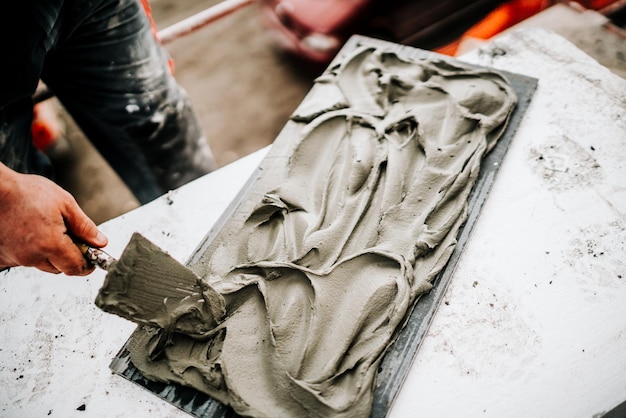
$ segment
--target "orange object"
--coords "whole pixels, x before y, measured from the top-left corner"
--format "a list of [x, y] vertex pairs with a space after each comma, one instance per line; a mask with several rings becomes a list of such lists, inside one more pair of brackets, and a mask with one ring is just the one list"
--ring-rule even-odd
[[[499, 6], [490, 13], [482, 20], [465, 32], [462, 37], [451, 43], [438, 48], [437, 52], [448, 55], [455, 55], [459, 45], [464, 39], [469, 38], [486, 40], [514, 25], [532, 16], [557, 3], [570, 3], [567, 1], [543, 0], [512, 0]], [[618, 0], [580, 0], [575, 2], [588, 9], [599, 10]]]
[[490, 13], [487, 17], [467, 31], [464, 36], [482, 39], [487, 39], [533, 15], [539, 12], [549, 6], [549, 2], [542, 0], [514, 0], [500, 6]]
[[458, 40], [437, 49], [437, 52], [448, 55], [455, 55], [459, 45], [466, 38], [480, 39], [485, 40], [535, 14], [549, 6], [552, 2], [544, 0], [513, 0], [499, 6], [491, 12], [483, 19], [468, 30]]
[[33, 109], [33, 120], [31, 127], [32, 140], [35, 147], [41, 151], [45, 151], [51, 147], [60, 137], [63, 131], [63, 126], [50, 102], [42, 102], [35, 105]]
[[[148, 19], [150, 24], [152, 33], [156, 40], [160, 43], [161, 41], [156, 24], [153, 18], [152, 14], [151, 7], [148, 0], [141, 0], [141, 3]], [[168, 60], [168, 64], [171, 74], [173, 75], [175, 71], [175, 67], [173, 59], [170, 57]]]

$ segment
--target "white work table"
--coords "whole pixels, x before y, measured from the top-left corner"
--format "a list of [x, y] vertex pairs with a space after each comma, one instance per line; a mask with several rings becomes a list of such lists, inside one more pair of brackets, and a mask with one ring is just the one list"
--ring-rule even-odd
[[[538, 78], [538, 89], [515, 136], [441, 304], [389, 415], [393, 417], [590, 417], [610, 409], [626, 400], [626, 81], [614, 75], [560, 37], [541, 30], [526, 30], [505, 36], [462, 58], [468, 61]], [[55, 276], [25, 267], [0, 273], [0, 417], [182, 417], [189, 416], [148, 391], [111, 372], [108, 365], [136, 327], [131, 322], [98, 310], [93, 302], [106, 274], [99, 270], [87, 277]], [[266, 148], [100, 226], [110, 239], [107, 251], [118, 258], [133, 232], [138, 231], [184, 263], [266, 154]]]

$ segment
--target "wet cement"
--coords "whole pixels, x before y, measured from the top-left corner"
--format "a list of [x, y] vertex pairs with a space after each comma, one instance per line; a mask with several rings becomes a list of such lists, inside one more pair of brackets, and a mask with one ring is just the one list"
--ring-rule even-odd
[[436, 60], [409, 60], [389, 51], [368, 47], [358, 49], [317, 79], [315, 87], [292, 117], [299, 128], [293, 133], [288, 163], [275, 186], [260, 192], [259, 197], [243, 224], [222, 232], [214, 241], [202, 282], [223, 297], [225, 314], [207, 321], [212, 325], [195, 333], [183, 324], [187, 315], [179, 315], [166, 326], [172, 332], [153, 327], [135, 333], [128, 347], [133, 364], [148, 378], [189, 385], [233, 407], [238, 414], [258, 416], [368, 416], [377, 368], [389, 344], [395, 339], [403, 320], [416, 298], [431, 288], [431, 282], [446, 263], [456, 243], [456, 233], [465, 220], [468, 195], [477, 177], [481, 160], [503, 132], [515, 103], [515, 92], [497, 72]]

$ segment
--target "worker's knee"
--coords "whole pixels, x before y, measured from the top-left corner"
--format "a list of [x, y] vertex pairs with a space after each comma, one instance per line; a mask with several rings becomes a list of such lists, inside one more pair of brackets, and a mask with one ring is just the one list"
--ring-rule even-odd
[[160, 185], [165, 189], [173, 189], [215, 169], [215, 162], [207, 140], [203, 133], [200, 122], [185, 91], [181, 89], [175, 100], [166, 100], [158, 104], [153, 113], [147, 118], [127, 127], [127, 131], [134, 139], [142, 150], [148, 164], [155, 175]]

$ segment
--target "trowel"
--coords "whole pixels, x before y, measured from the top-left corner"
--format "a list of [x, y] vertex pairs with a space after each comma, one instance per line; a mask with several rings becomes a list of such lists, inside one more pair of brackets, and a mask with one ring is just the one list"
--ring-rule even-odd
[[139, 233], [134, 233], [118, 261], [102, 250], [82, 244], [78, 245], [87, 261], [107, 271], [104, 283], [97, 295], [95, 303], [98, 307], [106, 312], [115, 314], [138, 324], [195, 335], [213, 327], [224, 314], [224, 301], [221, 295], [189, 269]]

